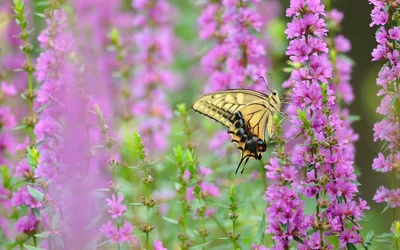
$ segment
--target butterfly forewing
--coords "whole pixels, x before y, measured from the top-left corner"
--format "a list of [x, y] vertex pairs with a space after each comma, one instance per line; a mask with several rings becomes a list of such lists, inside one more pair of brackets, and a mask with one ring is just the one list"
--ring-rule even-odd
[[227, 90], [204, 95], [193, 104], [192, 109], [219, 122], [228, 128], [228, 132], [231, 136], [232, 141], [236, 144], [242, 155], [238, 168], [244, 159], [246, 164], [249, 158], [261, 159], [262, 153], [266, 151], [265, 134], [266, 129], [271, 138], [274, 131], [272, 119], [274, 114], [280, 110], [280, 103], [279, 99], [275, 93], [268, 96], [262, 93], [250, 90]]

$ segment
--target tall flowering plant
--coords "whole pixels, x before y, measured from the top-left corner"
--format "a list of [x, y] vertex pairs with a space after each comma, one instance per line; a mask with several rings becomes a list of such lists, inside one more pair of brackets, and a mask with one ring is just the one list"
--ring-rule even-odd
[[[200, 39], [212, 42], [213, 45], [201, 59], [201, 64], [203, 72], [209, 76], [208, 83], [205, 87], [205, 92], [210, 92], [220, 90], [244, 88], [264, 91], [265, 87], [263, 83], [259, 81], [259, 77], [265, 75], [268, 61], [266, 57], [266, 41], [261, 40], [258, 35], [263, 27], [263, 19], [256, 7], [261, 4], [259, 0], [243, 1], [235, 1], [204, 1], [201, 15], [198, 20]], [[216, 155], [223, 155], [227, 152], [221, 145], [231, 137], [224, 132], [217, 132], [209, 143], [209, 147], [213, 149]]]
[[132, 107], [133, 115], [141, 118], [138, 125], [140, 133], [146, 143], [145, 145], [147, 149], [157, 149], [161, 151], [165, 150], [168, 145], [168, 137], [170, 130], [169, 122], [172, 117], [172, 111], [166, 99], [166, 91], [171, 89], [177, 84], [173, 72], [168, 68], [173, 61], [175, 39], [172, 27], [171, 14], [174, 10], [170, 4], [166, 0], [144, 1], [133, 0], [132, 6], [136, 12], [133, 22], [137, 30], [134, 36], [134, 42], [137, 49], [134, 59], [135, 64], [134, 81], [131, 92], [133, 99], [137, 100]]
[[[384, 141], [387, 154], [380, 152], [373, 162], [372, 167], [375, 171], [386, 173], [391, 172], [393, 177], [392, 182], [392, 189], [390, 190], [383, 186], [378, 189], [374, 197], [374, 201], [378, 203], [386, 203], [393, 208], [400, 206], [399, 200], [400, 189], [397, 188], [397, 177], [400, 160], [400, 146], [399, 142], [400, 134], [399, 128], [400, 110], [400, 103], [399, 99], [400, 93], [399, 77], [400, 61], [399, 51], [400, 29], [397, 25], [399, 20], [396, 15], [399, 13], [400, 5], [394, 2], [376, 1], [369, 0], [374, 7], [371, 14], [372, 21], [370, 26], [378, 26], [376, 36], [377, 46], [372, 53], [372, 61], [384, 60], [385, 62], [379, 73], [377, 80], [377, 84], [380, 88], [377, 96], [383, 96], [380, 105], [375, 112], [384, 116], [384, 120], [377, 122], [374, 126], [374, 141]], [[395, 213], [393, 219], [400, 218]]]
[[[334, 90], [329, 83], [332, 76], [332, 66], [328, 57], [329, 48], [324, 40], [328, 32], [324, 18], [326, 14], [324, 5], [318, 0], [310, 0], [304, 1], [292, 0], [286, 12], [287, 16], [292, 18], [285, 32], [290, 41], [286, 54], [290, 57], [292, 68], [291, 76], [286, 85], [292, 87], [292, 101], [288, 108], [288, 112], [291, 117], [286, 139], [303, 135], [301, 139], [302, 143], [298, 143], [286, 154], [282, 152], [267, 165], [267, 177], [279, 181], [266, 190], [266, 198], [270, 205], [268, 209], [270, 221], [267, 231], [274, 235], [275, 249], [289, 249], [292, 242], [296, 241], [299, 249], [333, 249], [333, 245], [328, 242], [328, 238], [334, 236], [338, 237], [340, 247], [352, 247], [363, 242], [359, 231], [361, 227], [358, 222], [361, 218], [363, 210], [369, 209], [364, 200], [353, 200], [358, 190], [352, 162], [343, 160], [343, 156], [348, 147], [348, 141], [343, 130], [343, 120], [338, 116]], [[308, 216], [304, 214], [304, 203], [299, 199], [299, 195], [315, 201], [315, 209], [312, 215]], [[305, 177], [298, 181], [296, 177], [297, 172], [303, 172]], [[284, 144], [280, 143], [281, 151]]]
[[376, 111], [380, 115], [384, 116], [384, 119], [374, 124], [374, 141], [383, 141], [384, 145], [383, 149], [373, 161], [372, 167], [375, 171], [385, 173], [391, 173], [391, 183], [390, 188], [383, 186], [379, 187], [374, 196], [373, 200], [378, 203], [386, 203], [385, 212], [388, 208], [392, 208], [392, 214], [393, 224], [392, 229], [396, 247], [400, 247], [399, 213], [395, 211], [400, 205], [400, 190], [398, 182], [400, 163], [400, 86], [399, 82], [400, 56], [399, 51], [400, 31], [399, 22], [400, 4], [396, 1], [380, 1], [370, 0], [369, 3], [374, 6], [371, 15], [372, 21], [370, 27], [377, 26], [376, 39], [378, 44], [372, 53], [372, 61], [384, 60], [385, 63], [380, 70], [376, 83], [380, 88], [376, 96], [383, 96], [380, 104]]

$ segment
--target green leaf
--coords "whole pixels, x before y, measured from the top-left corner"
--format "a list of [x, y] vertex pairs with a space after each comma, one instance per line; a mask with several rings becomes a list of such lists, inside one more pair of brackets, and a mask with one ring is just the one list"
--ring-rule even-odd
[[41, 216], [38, 208], [34, 208], [33, 210], [32, 208], [32, 212], [37, 218], [41, 218]]
[[358, 186], [359, 186], [362, 184], [355, 180], [351, 180], [349, 181]]
[[10, 186], [10, 177], [8, 168], [5, 166], [1, 166], [0, 169], [2, 177], [3, 182], [3, 186], [7, 188]]
[[173, 224], [179, 224], [179, 221], [176, 220], [168, 217], [162, 216], [162, 218], [168, 222], [169, 222]]
[[135, 152], [140, 160], [144, 160], [145, 159], [145, 155], [144, 144], [143, 144], [140, 136], [136, 131], [133, 136], [134, 136], [134, 147], [136, 152]]
[[28, 153], [27, 154], [28, 163], [31, 167], [36, 168], [37, 164], [38, 166], [40, 154], [39, 153], [35, 147], [27, 147], [26, 149]]
[[106, 240], [96, 245], [98, 247], [108, 244], [109, 244], [110, 241], [108, 240]]
[[226, 237], [220, 237], [216, 239], [223, 240], [230, 240], [230, 238]]
[[47, 140], [48, 139], [44, 139], [40, 141], [35, 144], [35, 147], [39, 147], [39, 146], [44, 144]]
[[299, 119], [302, 121], [305, 127], [308, 127], [309, 122], [305, 112], [300, 109], [297, 110], [297, 111]]
[[357, 249], [354, 244], [350, 243], [347, 243], [347, 249], [350, 250], [357, 250]]
[[120, 43], [120, 36], [119, 31], [115, 28], [113, 28], [109, 34], [109, 37], [113, 44], [115, 45], [119, 45]]
[[98, 192], [108, 192], [111, 190], [107, 188], [97, 188], [99, 189], [94, 189]]
[[48, 6], [49, 5], [49, 1], [40, 1], [36, 3], [36, 6], [40, 6], [38, 7], [43, 6]]
[[27, 249], [30, 250], [44, 250], [41, 248], [32, 246], [24, 244], [23, 246]]
[[42, 13], [35, 13], [35, 15], [40, 17], [46, 19], [46, 16]]
[[351, 115], [349, 116], [349, 120], [352, 124], [352, 122], [359, 121], [360, 120], [360, 116], [358, 115]]
[[374, 231], [372, 229], [367, 235], [365, 239], [367, 242], [371, 242], [373, 239], [374, 235]]
[[130, 205], [135, 206], [144, 206], [143, 203], [130, 203]]
[[387, 211], [390, 207], [390, 203], [387, 203], [385, 207], [381, 213], [382, 214]]
[[393, 237], [393, 233], [384, 233], [382, 234], [375, 237], [377, 238], [392, 238]]
[[[45, 104], [39, 107], [36, 111], [36, 113], [40, 113], [44, 110], [53, 105], [51, 104], [53, 103], [49, 103]], [[45, 19], [46, 17], [42, 14]], [[36, 13], [37, 15], [40, 13]]]
[[204, 247], [210, 244], [212, 241], [208, 241], [208, 242], [198, 245], [191, 247], [188, 249], [194, 250], [195, 249], [199, 249]]
[[29, 192], [34, 199], [38, 201], [42, 201], [44, 197], [44, 194], [38, 190], [28, 185], [27, 187]]
[[42, 232], [38, 234], [33, 235], [38, 238], [47, 238], [49, 236], [49, 232], [45, 232], [47, 231], [43, 232]]
[[258, 240], [257, 243], [259, 245], [263, 243], [264, 242], [265, 232], [265, 213], [263, 213], [263, 215], [257, 232], [256, 239]]
[[18, 126], [12, 129], [15, 130], [13, 131], [24, 129], [28, 127], [25, 125], [20, 125], [22, 126]]
[[298, 242], [303, 244], [304, 243], [302, 239], [297, 236], [293, 236], [293, 239]]
[[58, 211], [53, 217], [51, 221], [51, 224], [52, 228], [55, 228], [59, 226], [60, 220], [60, 214]]

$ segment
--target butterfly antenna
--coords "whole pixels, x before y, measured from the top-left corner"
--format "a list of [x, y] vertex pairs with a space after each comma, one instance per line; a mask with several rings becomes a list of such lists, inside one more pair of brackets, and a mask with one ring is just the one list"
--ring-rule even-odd
[[294, 139], [298, 137], [304, 133], [302, 132], [301, 132], [296, 135], [288, 139], [287, 142], [289, 142]]
[[260, 75], [260, 79], [262, 79], [265, 84], [266, 88], [272, 93], [273, 92], [269, 87], [267, 84], [267, 83], [262, 75], [261, 77]]

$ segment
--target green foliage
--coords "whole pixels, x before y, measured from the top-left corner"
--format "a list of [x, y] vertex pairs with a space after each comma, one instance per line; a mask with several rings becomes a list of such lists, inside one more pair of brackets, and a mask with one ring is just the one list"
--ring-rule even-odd
[[145, 160], [146, 156], [145, 152], [144, 145], [139, 134], [136, 131], [133, 136], [134, 140], [134, 151], [136, 155], [137, 155], [140, 160]]
[[32, 168], [36, 168], [39, 162], [40, 153], [39, 152], [35, 147], [28, 147], [26, 148], [27, 152], [27, 157], [28, 163]]
[[34, 199], [38, 201], [42, 201], [44, 197], [44, 194], [38, 190], [34, 188], [29, 185], [27, 187], [28, 191]]

